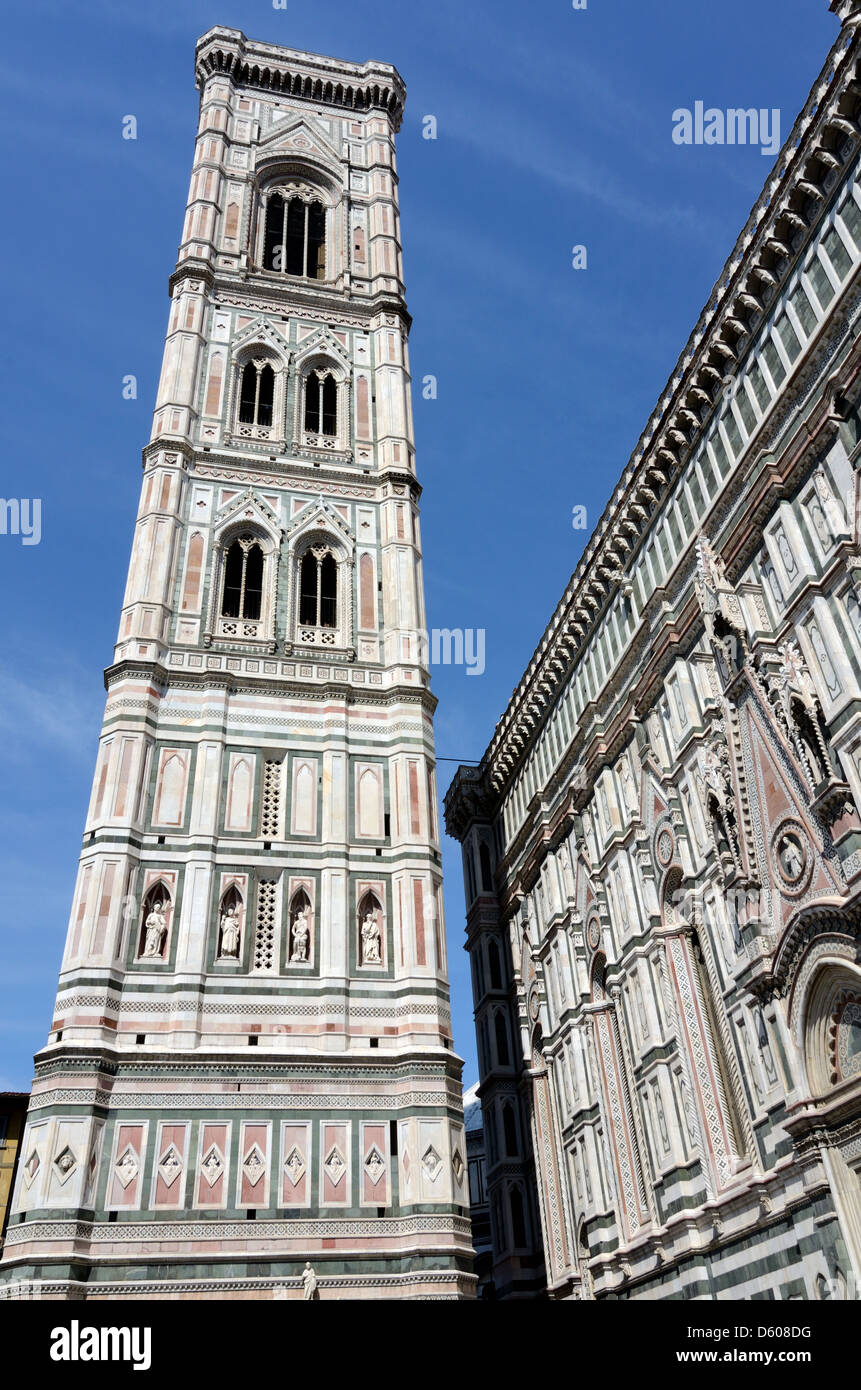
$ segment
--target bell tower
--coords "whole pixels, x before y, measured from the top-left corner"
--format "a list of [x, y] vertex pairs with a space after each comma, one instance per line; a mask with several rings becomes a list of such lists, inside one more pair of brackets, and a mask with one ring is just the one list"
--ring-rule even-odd
[[302, 1297], [310, 1261], [319, 1298], [470, 1297], [473, 1289], [459, 1061], [452, 1051], [425, 621], [395, 149], [406, 91], [395, 68], [374, 62], [359, 65], [250, 41], [237, 29], [213, 28], [196, 45], [200, 116], [160, 378], [115, 654], [106, 675], [107, 702], [51, 1034], [39, 1056], [0, 1278], [39, 1280], [43, 1297]]

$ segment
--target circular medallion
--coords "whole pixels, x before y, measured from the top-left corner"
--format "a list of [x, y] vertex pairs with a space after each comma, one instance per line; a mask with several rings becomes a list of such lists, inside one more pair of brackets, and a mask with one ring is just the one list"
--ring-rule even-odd
[[596, 951], [600, 945], [601, 941], [601, 929], [600, 922], [597, 916], [593, 916], [588, 920], [586, 931], [588, 943], [592, 951]]
[[529, 994], [528, 1005], [528, 1012], [532, 1021], [535, 1022], [539, 1019], [540, 1011], [540, 1001], [538, 991], [535, 987]]
[[659, 832], [656, 845], [657, 857], [660, 864], [665, 867], [670, 863], [673, 857], [674, 847], [673, 835], [669, 829], [665, 828]]
[[779, 878], [781, 891], [787, 896], [797, 896], [805, 890], [812, 875], [813, 857], [808, 838], [802, 826], [795, 821], [785, 821], [778, 826], [772, 837], [772, 856]]

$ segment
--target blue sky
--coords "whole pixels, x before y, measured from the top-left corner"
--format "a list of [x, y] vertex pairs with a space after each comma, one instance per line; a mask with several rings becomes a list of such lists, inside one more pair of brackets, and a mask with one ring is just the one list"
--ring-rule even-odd
[[[0, 915], [0, 1090], [30, 1087], [32, 1054], [47, 1038], [104, 701], [102, 676], [115, 636], [167, 316], [167, 289], [184, 213], [197, 113], [192, 59], [196, 36], [217, 23], [243, 29], [249, 37], [352, 59], [378, 58], [397, 64], [409, 88], [399, 161], [413, 375], [438, 377], [437, 400], [415, 398], [429, 627], [485, 628], [487, 668], [481, 677], [450, 666], [434, 670], [439, 759], [479, 759], [589, 535], [571, 526], [573, 506], [586, 506], [590, 528], [599, 516], [771, 166], [757, 148], [677, 146], [671, 139], [673, 111], [680, 107], [778, 107], [785, 137], [838, 32], [825, 0], [590, 0], [584, 12], [564, 0], [384, 0], [289, 0], [283, 11], [262, 0], [151, 0], [131, 5], [109, 0], [32, 0], [5, 10], [0, 92], [6, 175], [0, 251], [5, 268], [3, 496], [43, 499], [42, 541], [37, 547], [0, 535], [0, 743], [4, 794], [0, 806], [4, 908]], [[446, 841], [444, 861], [455, 1036], [468, 1084], [477, 1079], [458, 845]], [[138, 377], [138, 400], [122, 400], [122, 377]], [[437, 116], [438, 140], [422, 139], [422, 116]], [[571, 269], [574, 244], [588, 249], [588, 270]], [[138, 118], [138, 140], [120, 138], [126, 114]], [[440, 761], [442, 792], [455, 764]]]

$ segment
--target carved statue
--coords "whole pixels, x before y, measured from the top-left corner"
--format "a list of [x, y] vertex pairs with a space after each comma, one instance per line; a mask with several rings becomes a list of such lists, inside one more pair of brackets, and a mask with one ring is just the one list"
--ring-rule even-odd
[[[778, 648], [782, 664], [769, 682], [770, 692], [783, 730], [794, 745], [801, 764], [814, 786], [831, 775], [833, 770], [823, 730], [824, 718], [812, 679], [795, 642], [791, 641]], [[811, 624], [811, 639], [821, 666], [824, 656], [833, 680], [838, 681], [818, 630]], [[822, 651], [821, 655], [813, 636], [814, 630]], [[827, 676], [823, 665], [823, 675]]]
[[292, 962], [306, 962], [308, 958], [308, 947], [310, 931], [309, 926], [309, 918], [310, 908], [306, 903], [296, 915], [291, 930], [292, 949], [290, 958]]
[[239, 955], [240, 929], [238, 906], [235, 901], [229, 904], [221, 917], [221, 936], [220, 957], [236, 959]]
[[367, 964], [381, 964], [381, 935], [375, 911], [369, 910], [364, 917], [361, 929], [362, 953], [362, 963]]
[[303, 1290], [303, 1301], [314, 1300], [317, 1296], [317, 1292], [318, 1286], [316, 1272], [307, 1260], [302, 1274]]
[[804, 856], [801, 849], [793, 837], [785, 835], [781, 842], [778, 849], [785, 873], [791, 881], [800, 877], [804, 866]]
[[741, 857], [735, 808], [734, 790], [730, 762], [730, 751], [720, 721], [715, 719], [712, 724], [711, 737], [701, 753], [700, 758], [706, 816], [711, 824], [715, 840], [722, 855], [729, 855], [737, 869], [741, 870]]
[[165, 913], [165, 904], [161, 899], [153, 903], [145, 924], [145, 938], [143, 956], [147, 958], [161, 958], [167, 933], [167, 925]]

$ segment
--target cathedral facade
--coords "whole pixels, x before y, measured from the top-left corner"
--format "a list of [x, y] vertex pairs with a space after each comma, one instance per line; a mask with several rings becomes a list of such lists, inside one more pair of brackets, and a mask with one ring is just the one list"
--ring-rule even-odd
[[151, 440], [144, 450], [141, 497], [74, 900], [50, 1038], [38, 1058], [0, 1279], [36, 1281], [42, 1298], [459, 1298], [473, 1295], [461, 1083], [450, 1023], [430, 689], [425, 655], [422, 568], [394, 141], [406, 93], [394, 67], [356, 64], [252, 42], [236, 29], [213, 28], [196, 45], [200, 117]]
[[447, 829], [462, 843], [497, 1297], [603, 1298], [857, 1298], [861, 1272], [861, 269], [861, 2], [832, 0], [842, 30], [478, 768], [460, 767], [446, 798]]

